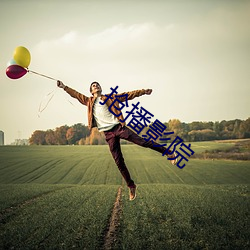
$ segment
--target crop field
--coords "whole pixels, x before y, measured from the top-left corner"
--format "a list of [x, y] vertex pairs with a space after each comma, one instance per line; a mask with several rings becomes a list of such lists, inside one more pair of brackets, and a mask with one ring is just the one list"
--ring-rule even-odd
[[[122, 149], [126, 163], [134, 180], [138, 186], [137, 197], [133, 202], [128, 200], [128, 189], [125, 185], [106, 145], [101, 146], [6, 146], [0, 147], [0, 249], [158, 249], [250, 249], [250, 162], [246, 161], [190, 159], [186, 166], [182, 169], [171, 165], [166, 158], [153, 151], [133, 145], [123, 145]], [[191, 144], [194, 152], [202, 152], [206, 150], [231, 147], [232, 142], [200, 142]]]

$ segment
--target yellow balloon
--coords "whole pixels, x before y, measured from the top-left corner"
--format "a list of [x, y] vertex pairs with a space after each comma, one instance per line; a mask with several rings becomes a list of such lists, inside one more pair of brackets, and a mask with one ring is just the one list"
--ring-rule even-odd
[[16, 48], [15, 48], [14, 52], [13, 57], [16, 63], [20, 66], [25, 67], [23, 68], [28, 68], [29, 65], [31, 60], [31, 56], [30, 53], [27, 48], [23, 47], [24, 46], [20, 46]]

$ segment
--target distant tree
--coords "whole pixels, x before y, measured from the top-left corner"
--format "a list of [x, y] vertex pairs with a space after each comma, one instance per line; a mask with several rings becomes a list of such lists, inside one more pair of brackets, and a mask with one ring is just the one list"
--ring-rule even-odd
[[97, 128], [93, 128], [91, 131], [91, 133], [89, 137], [89, 144], [92, 145], [97, 145], [97, 144], [101, 145], [106, 144], [106, 140], [104, 135], [102, 131], [102, 133], [99, 132]]
[[180, 133], [179, 135], [183, 140], [187, 141], [189, 139], [188, 134], [189, 130], [190, 132], [189, 125], [189, 124], [182, 122], [181, 127], [182, 128]]
[[207, 141], [216, 139], [216, 134], [213, 130], [209, 129], [205, 129], [201, 130], [193, 130], [189, 132], [189, 135], [190, 141]]
[[207, 122], [201, 122], [201, 124], [202, 130], [206, 129], [213, 130], [213, 125], [215, 124], [211, 121]]
[[98, 139], [99, 138], [96, 137], [92, 138], [91, 146], [92, 145], [98, 145], [99, 143]]
[[204, 128], [203, 123], [198, 121], [193, 121], [195, 122], [191, 122], [189, 125], [190, 131], [197, 130], [202, 130]]
[[67, 130], [66, 134], [66, 138], [68, 142], [69, 146], [70, 145], [75, 143], [75, 131], [73, 127], [71, 127]]
[[85, 141], [85, 145], [90, 145], [90, 136], [86, 137]]
[[233, 120], [228, 120], [230, 121], [226, 121], [225, 127], [225, 131], [229, 131], [233, 132], [234, 129], [234, 125], [235, 121]]
[[234, 123], [233, 132], [234, 138], [240, 138], [240, 126], [242, 122], [241, 120], [237, 119], [236, 119]]
[[45, 137], [46, 145], [55, 145], [57, 144], [57, 140], [54, 130], [50, 130], [52, 129], [48, 130], [45, 132]]
[[188, 131], [189, 141], [199, 141], [200, 140], [199, 135], [200, 134], [196, 132], [199, 130], [193, 130], [189, 132]]
[[67, 131], [69, 127], [66, 125], [58, 127], [55, 130], [56, 143], [58, 145], [67, 145], [68, 143], [66, 136]]
[[221, 128], [220, 124], [217, 120], [213, 125], [213, 130], [215, 133], [217, 138], [219, 139], [220, 138]]
[[86, 139], [82, 138], [78, 141], [78, 145], [88, 145], [86, 143]]
[[181, 131], [182, 127], [182, 124], [180, 120], [178, 119], [171, 119], [173, 120], [169, 120], [168, 125], [169, 130], [172, 131], [177, 134], [177, 133]]
[[29, 139], [29, 143], [32, 145], [44, 145], [46, 144], [45, 137], [46, 133], [45, 131], [37, 130], [36, 131], [35, 130]]
[[175, 133], [169, 136], [166, 136], [172, 139], [170, 140], [173, 140], [176, 136], [180, 136], [182, 133], [182, 124], [180, 120], [178, 119], [172, 119], [168, 121], [168, 126], [167, 130], [171, 132], [173, 132]]
[[250, 118], [246, 119], [248, 120], [242, 122], [240, 125], [239, 132], [240, 130], [240, 137], [243, 138], [250, 138]]
[[[79, 141], [82, 139], [86, 139], [87, 136], [89, 136], [90, 132], [87, 126], [84, 125], [80, 123], [74, 125], [67, 130], [66, 137], [68, 141], [68, 144], [79, 144]], [[81, 143], [83, 142], [82, 140]]]

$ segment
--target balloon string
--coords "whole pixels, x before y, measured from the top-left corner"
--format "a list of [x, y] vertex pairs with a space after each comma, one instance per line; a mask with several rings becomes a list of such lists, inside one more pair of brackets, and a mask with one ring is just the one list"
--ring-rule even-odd
[[71, 105], [75, 107], [75, 106], [69, 99], [68, 101]]
[[43, 106], [42, 108], [43, 100], [41, 101], [39, 106], [38, 113], [38, 117], [40, 118], [41, 113], [45, 110], [51, 101], [54, 96], [57, 89], [57, 88], [55, 89], [46, 95], [45, 96], [43, 99], [46, 100], [44, 99], [49, 98], [45, 105], [44, 104], [44, 108]]
[[[38, 115], [39, 119], [41, 117], [41, 113], [47, 108], [52, 99], [56, 93], [56, 91], [59, 89], [57, 88], [55, 89], [46, 95], [45, 95], [43, 99], [40, 103], [38, 111]], [[76, 107], [69, 99], [68, 101], [72, 106], [76, 108]], [[44, 101], [47, 98], [49, 98], [44, 106], [42, 105]]]
[[57, 79], [44, 75], [34, 71], [27, 69], [28, 72], [36, 74], [47, 78], [53, 80], [57, 81]]

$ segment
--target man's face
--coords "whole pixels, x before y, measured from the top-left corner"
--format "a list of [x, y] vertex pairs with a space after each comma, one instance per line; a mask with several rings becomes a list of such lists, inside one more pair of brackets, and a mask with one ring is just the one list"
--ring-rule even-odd
[[93, 83], [91, 86], [91, 92], [92, 94], [100, 92], [102, 92], [101, 86], [97, 83]]

